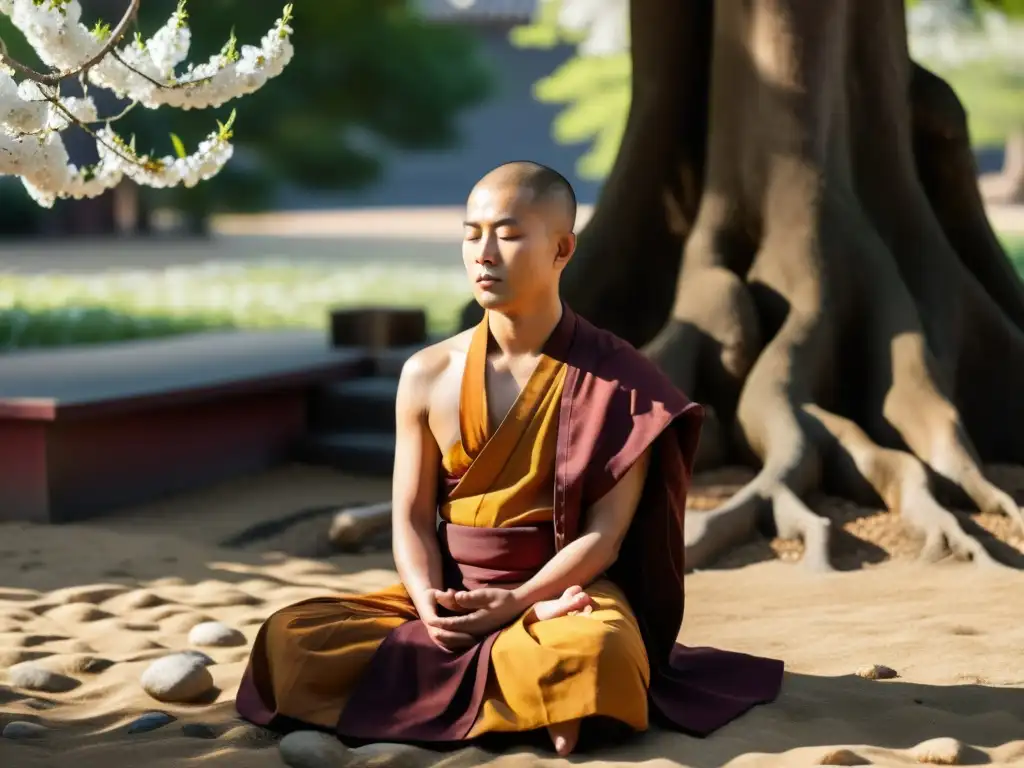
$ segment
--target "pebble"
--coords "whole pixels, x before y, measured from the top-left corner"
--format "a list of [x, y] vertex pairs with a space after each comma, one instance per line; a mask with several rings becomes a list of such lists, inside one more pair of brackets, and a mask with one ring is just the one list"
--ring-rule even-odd
[[146, 733], [158, 729], [175, 721], [176, 718], [166, 713], [158, 711], [152, 711], [144, 714], [128, 725], [127, 732], [131, 734]]
[[233, 647], [246, 644], [247, 640], [243, 633], [218, 621], [207, 621], [196, 625], [189, 631], [188, 641], [191, 645], [205, 647]]
[[817, 765], [847, 766], [858, 766], [870, 764], [870, 761], [853, 751], [845, 748], [840, 748], [828, 751], [817, 761]]
[[78, 680], [52, 671], [32, 662], [24, 662], [11, 667], [8, 671], [8, 677], [10, 684], [14, 687], [29, 690], [51, 693], [62, 693], [72, 690], [80, 685]]
[[35, 739], [44, 737], [51, 730], [45, 726], [30, 722], [24, 721], [10, 721], [4, 728], [0, 737], [11, 739]]
[[204, 660], [193, 654], [177, 653], [159, 659], [150, 664], [142, 675], [140, 681], [143, 688], [148, 694], [159, 701], [167, 702], [186, 703], [194, 701], [210, 691], [214, 686], [213, 678]]
[[891, 668], [883, 665], [874, 664], [860, 667], [856, 672], [857, 676], [870, 680], [879, 680], [892, 679], [898, 677], [898, 672]]
[[21, 703], [29, 707], [38, 711], [46, 711], [54, 708], [57, 706], [56, 702], [37, 698], [29, 698], [23, 700]]
[[201, 723], [189, 723], [182, 726], [182, 732], [183, 736], [191, 738], [208, 739], [213, 739], [217, 738], [218, 732], [213, 726]]
[[939, 765], [956, 765], [963, 764], [965, 755], [968, 751], [966, 745], [955, 739], [948, 737], [940, 737], [921, 742], [909, 750], [909, 755], [918, 762]]
[[243, 723], [230, 728], [219, 737], [222, 742], [229, 742], [239, 747], [246, 747], [259, 748], [274, 745], [278, 740], [277, 734], [269, 730], [249, 723]]
[[279, 747], [281, 758], [291, 768], [340, 768], [351, 762], [352, 754], [335, 736], [315, 731], [296, 731], [285, 736], [281, 741]]
[[178, 654], [193, 658], [201, 662], [205, 666], [211, 666], [216, 664], [216, 662], [212, 657], [198, 650], [189, 649], [181, 652]]

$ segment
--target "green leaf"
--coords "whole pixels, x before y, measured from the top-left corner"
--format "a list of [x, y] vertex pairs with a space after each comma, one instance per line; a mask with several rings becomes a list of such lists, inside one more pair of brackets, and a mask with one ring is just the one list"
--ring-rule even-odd
[[188, 154], [185, 146], [181, 139], [175, 134], [171, 132], [170, 138], [177, 156], [179, 158], [186, 158]]

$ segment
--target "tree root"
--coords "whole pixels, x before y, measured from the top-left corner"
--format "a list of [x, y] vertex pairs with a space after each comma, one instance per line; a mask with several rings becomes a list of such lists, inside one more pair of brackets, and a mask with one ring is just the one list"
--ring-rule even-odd
[[879, 496], [890, 511], [899, 514], [905, 525], [925, 539], [920, 558], [928, 562], [938, 561], [948, 553], [984, 566], [1001, 566], [977, 539], [966, 533], [960, 526], [955, 515], [940, 504], [930, 490], [927, 472], [918, 459], [908, 452], [880, 447], [854, 422], [813, 405], [804, 407], [804, 412], [818, 427], [816, 434], [817, 441], [827, 456], [834, 474], [847, 491], [860, 492], [860, 485], [865, 482]]

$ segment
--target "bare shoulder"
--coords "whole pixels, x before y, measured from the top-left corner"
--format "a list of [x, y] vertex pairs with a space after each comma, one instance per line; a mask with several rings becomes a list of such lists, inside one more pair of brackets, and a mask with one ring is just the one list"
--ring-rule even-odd
[[399, 394], [400, 406], [423, 413], [428, 412], [432, 394], [436, 386], [455, 370], [461, 371], [472, 333], [470, 329], [419, 350], [408, 359], [403, 366], [399, 382]]

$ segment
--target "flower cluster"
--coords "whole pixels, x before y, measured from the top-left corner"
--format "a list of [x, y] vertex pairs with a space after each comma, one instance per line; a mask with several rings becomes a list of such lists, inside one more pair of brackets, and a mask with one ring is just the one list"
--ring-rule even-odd
[[[219, 53], [202, 64], [186, 64], [191, 38], [184, 0], [161, 28], [149, 40], [138, 37], [122, 45], [124, 33], [141, 0], [135, 0], [122, 22], [113, 30], [101, 23], [90, 29], [82, 24], [79, 0], [0, 0], [0, 13], [6, 14], [52, 72], [41, 75], [0, 56], [0, 175], [18, 175], [36, 202], [49, 207], [59, 197], [95, 197], [127, 177], [140, 184], [156, 187], [191, 186], [216, 174], [232, 156], [230, 124], [209, 135], [190, 156], [178, 143], [176, 157], [153, 158], [140, 155], [111, 128], [109, 120], [101, 120], [91, 97], [62, 97], [59, 81], [81, 75], [86, 83], [107, 89], [120, 97], [147, 108], [169, 107], [192, 109], [215, 107], [259, 89], [267, 80], [279, 74], [292, 58], [290, 4], [257, 46], [243, 45], [239, 51], [233, 35]], [[81, 125], [96, 139], [99, 162], [85, 169], [71, 164], [60, 133], [72, 124]]]

